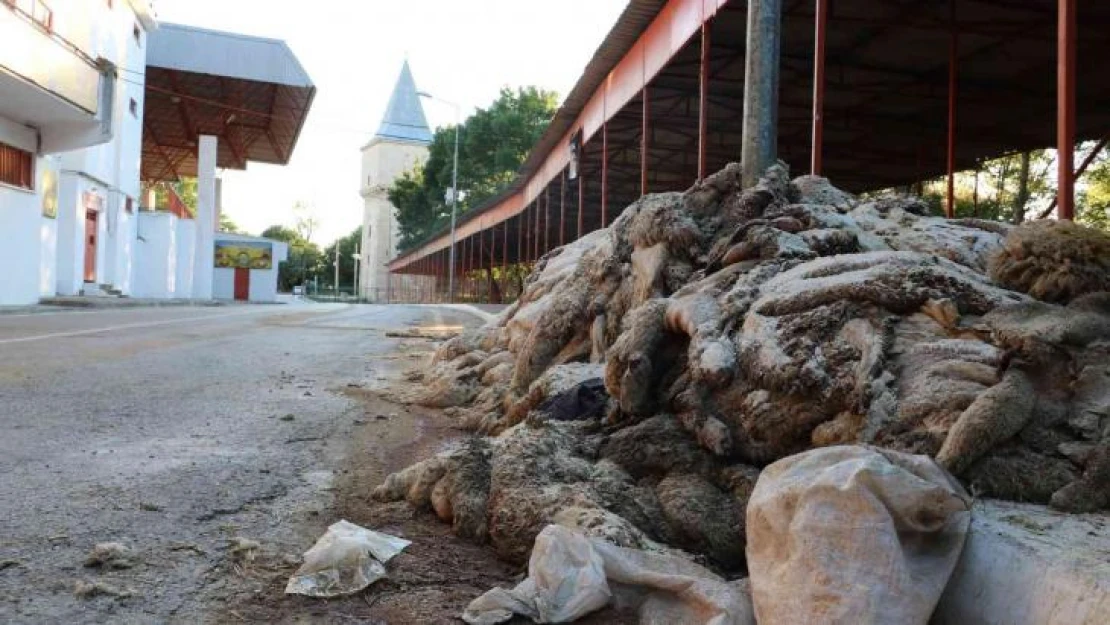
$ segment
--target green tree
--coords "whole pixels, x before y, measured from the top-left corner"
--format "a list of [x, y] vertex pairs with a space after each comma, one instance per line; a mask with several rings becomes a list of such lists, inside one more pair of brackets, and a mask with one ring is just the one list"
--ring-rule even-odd
[[[461, 124], [459, 159], [460, 214], [488, 200], [508, 186], [531, 149], [547, 127], [558, 106], [556, 93], [533, 87], [513, 89], [503, 88], [497, 99], [486, 108], [478, 110]], [[445, 200], [446, 190], [451, 186], [455, 129], [451, 127], [437, 129], [429, 149], [429, 156], [423, 166], [398, 178], [388, 191], [390, 200], [397, 208], [402, 250], [409, 249], [450, 221], [450, 208]]]
[[[1092, 163], [1082, 180], [1081, 189], [1077, 198], [1077, 213], [1076, 220], [1081, 223], [1110, 232], [1110, 151], [1104, 148]], [[1083, 152], [1084, 157], [1094, 146], [1086, 146], [1088, 150]]]
[[220, 232], [234, 234], [246, 234], [226, 213], [221, 212], [219, 216], [218, 231]]

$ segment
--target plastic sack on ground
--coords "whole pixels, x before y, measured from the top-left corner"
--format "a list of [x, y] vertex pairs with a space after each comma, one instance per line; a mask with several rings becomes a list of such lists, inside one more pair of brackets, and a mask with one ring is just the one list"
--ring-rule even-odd
[[639, 605], [641, 625], [687, 624], [692, 625], [755, 625], [750, 602], [742, 586], [726, 582], [711, 572], [681, 557], [619, 547], [562, 526], [549, 525], [537, 536], [529, 563], [529, 577], [513, 589], [495, 588], [470, 603], [463, 615], [463, 620], [472, 625], [491, 625], [508, 621], [515, 615], [522, 615], [538, 623], [558, 623], [571, 622], [614, 601], [623, 605]]
[[929, 458], [873, 448], [840, 446], [813, 450], [777, 461], [763, 470], [747, 506], [747, 556], [755, 614], [760, 625], [793, 625], [799, 623], [925, 625], [929, 620], [959, 558], [971, 522], [971, 500], [957, 482]]
[[373, 531], [342, 520], [331, 525], [326, 532], [304, 555], [304, 562], [287, 583], [285, 593], [327, 598], [356, 592], [387, 576], [384, 564], [412, 543], [404, 539]]

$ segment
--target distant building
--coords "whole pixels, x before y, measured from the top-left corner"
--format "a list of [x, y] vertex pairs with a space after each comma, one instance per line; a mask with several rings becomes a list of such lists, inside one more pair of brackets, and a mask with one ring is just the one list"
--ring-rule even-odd
[[360, 193], [364, 200], [364, 210], [361, 248], [360, 295], [380, 301], [389, 297], [390, 284], [387, 264], [396, 255], [399, 236], [396, 209], [388, 200], [388, 189], [400, 175], [425, 163], [432, 137], [407, 60], [403, 66], [377, 133], [362, 149], [361, 186]]
[[214, 238], [215, 262], [213, 281], [213, 299], [258, 302], [272, 302], [276, 301], [279, 264], [288, 260], [288, 244], [277, 240], [224, 233], [216, 233]]
[[0, 135], [0, 267], [5, 267], [0, 283], [0, 305], [32, 304], [44, 295], [80, 293], [86, 285], [106, 284], [126, 294], [131, 290], [130, 250], [135, 238], [135, 211], [138, 206], [146, 37], [157, 25], [147, 0], [112, 2], [45, 2], [41, 0], [8, 0], [0, 3]]

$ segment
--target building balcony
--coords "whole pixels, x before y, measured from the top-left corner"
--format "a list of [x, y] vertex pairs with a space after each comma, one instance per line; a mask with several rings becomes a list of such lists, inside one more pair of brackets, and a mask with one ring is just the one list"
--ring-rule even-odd
[[[109, 141], [113, 135], [110, 123], [114, 88], [110, 65], [92, 58], [73, 43], [77, 38], [57, 32], [56, 27], [60, 21], [44, 0], [0, 0], [0, 65], [0, 115], [17, 123], [35, 128], [40, 136], [40, 153], [50, 153], [87, 147]], [[69, 28], [92, 30], [96, 25], [73, 20]]]

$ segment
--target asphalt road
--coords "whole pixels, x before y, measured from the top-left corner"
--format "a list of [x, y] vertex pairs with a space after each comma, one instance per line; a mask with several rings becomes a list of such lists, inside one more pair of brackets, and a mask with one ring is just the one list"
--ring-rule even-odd
[[[297, 304], [293, 305], [142, 309], [0, 316], [0, 576], [0, 623], [197, 622], [208, 620], [227, 580], [219, 578], [220, 565], [227, 562], [229, 541], [240, 536], [263, 541], [288, 539], [292, 516], [314, 514], [325, 506], [343, 442], [358, 425], [358, 405], [344, 394], [349, 385], [372, 389], [411, 365], [398, 341], [384, 337], [386, 331], [420, 325], [477, 325], [481, 320], [464, 311], [431, 307]], [[138, 565], [120, 571], [84, 567], [85, 558], [96, 542], [120, 541], [137, 551]], [[78, 580], [104, 583], [105, 590], [131, 596], [75, 596]]]

